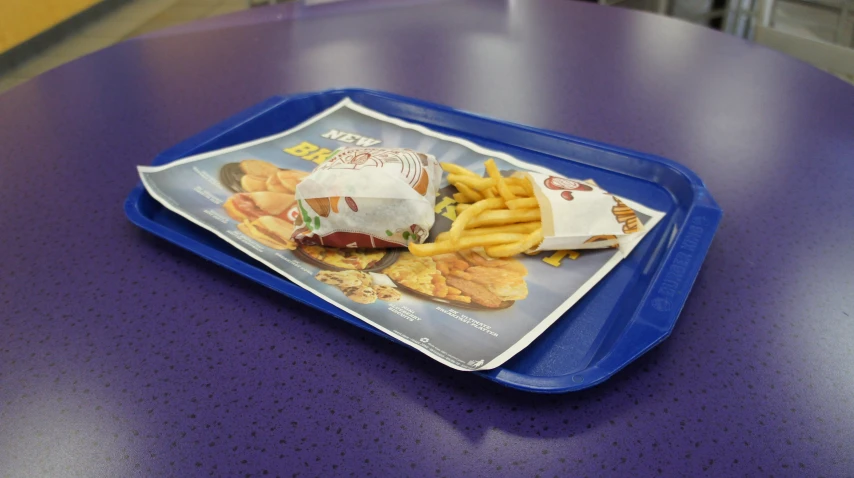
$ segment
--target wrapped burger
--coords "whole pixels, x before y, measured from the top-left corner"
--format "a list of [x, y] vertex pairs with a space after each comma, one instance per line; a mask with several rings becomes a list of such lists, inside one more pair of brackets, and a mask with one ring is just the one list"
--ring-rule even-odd
[[332, 153], [329, 158], [296, 186], [295, 196], [299, 209], [292, 238], [297, 242], [306, 245], [320, 245], [329, 247], [370, 248], [405, 247], [410, 243], [424, 243], [435, 220], [434, 208], [442, 170], [435, 157], [408, 149], [398, 148], [360, 148], [350, 147], [340, 149]]

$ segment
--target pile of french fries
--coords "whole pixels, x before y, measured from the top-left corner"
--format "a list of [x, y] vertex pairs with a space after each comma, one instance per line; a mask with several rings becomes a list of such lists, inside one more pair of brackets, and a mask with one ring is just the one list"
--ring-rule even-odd
[[484, 163], [488, 177], [483, 177], [463, 167], [447, 163], [440, 163], [444, 171], [448, 173], [448, 181], [460, 191], [452, 196], [457, 203], [456, 210], [457, 216], [449, 231], [439, 234], [434, 243], [415, 244], [410, 242], [409, 250], [413, 255], [423, 257], [449, 253], [482, 247], [488, 256], [496, 258], [509, 257], [535, 249], [543, 240], [540, 208], [531, 183], [522, 173], [515, 173], [510, 177], [503, 178], [493, 158]]

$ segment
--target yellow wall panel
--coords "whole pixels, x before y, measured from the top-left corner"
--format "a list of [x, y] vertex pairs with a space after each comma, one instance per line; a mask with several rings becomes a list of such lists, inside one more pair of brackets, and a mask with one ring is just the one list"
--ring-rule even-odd
[[69, 18], [74, 15], [99, 2], [101, 0], [0, 0], [0, 54]]

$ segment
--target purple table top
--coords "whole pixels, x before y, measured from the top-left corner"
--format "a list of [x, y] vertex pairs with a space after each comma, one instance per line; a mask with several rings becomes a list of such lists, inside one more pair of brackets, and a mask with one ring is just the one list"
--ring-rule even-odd
[[[51, 71], [0, 96], [0, 416], [0, 476], [252, 475], [352, 476], [674, 476], [847, 476], [854, 472], [854, 257], [849, 236], [854, 230], [854, 87], [810, 66], [742, 40], [663, 17], [569, 1], [509, 2], [487, 0], [391, 6], [374, 2], [365, 11], [348, 4], [258, 10], [114, 46]], [[125, 219], [121, 203], [137, 181], [134, 165], [149, 163], [159, 151], [271, 95], [339, 87], [368, 87], [420, 98], [535, 127], [560, 131], [672, 158], [697, 171], [724, 209], [724, 220], [672, 337], [607, 382], [585, 392], [551, 397], [520, 393], [446, 368], [418, 354], [321, 315], [140, 231]]]

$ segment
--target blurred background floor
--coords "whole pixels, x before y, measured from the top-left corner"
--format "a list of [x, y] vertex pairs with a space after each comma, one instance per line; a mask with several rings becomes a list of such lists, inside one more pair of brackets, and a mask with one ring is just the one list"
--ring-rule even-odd
[[[154, 31], [204, 18], [226, 14], [250, 8], [250, 0], [129, 0], [126, 4], [86, 24], [49, 48], [0, 75], [0, 93], [65, 63], [123, 40]], [[772, 19], [776, 28], [802, 37], [848, 45], [854, 42], [851, 32], [854, 28], [854, 9], [843, 9], [842, 16], [829, 12], [827, 5], [818, 2], [845, 2], [849, 0], [779, 0]], [[620, 0], [619, 6], [649, 11], [654, 9], [645, 4], [659, 0]], [[265, 8], [262, 3], [288, 0], [252, 0], [256, 8]], [[840, 29], [845, 32], [846, 38], [833, 38], [840, 25], [852, 27]], [[838, 75], [842, 79], [854, 83], [854, 75]], [[314, 4], [332, 0], [313, 0]], [[707, 2], [711, 0], [684, 0], [689, 1]], [[679, 16], [672, 10], [671, 15]]]
[[838, 13], [822, 4], [799, 1], [784, 1], [779, 3], [774, 13], [773, 19], [774, 27], [779, 30], [807, 38], [846, 45], [852, 45], [852, 28], [837, 29], [840, 21], [850, 25], [854, 16], [854, 11], [848, 12], [848, 18], [840, 18]]

